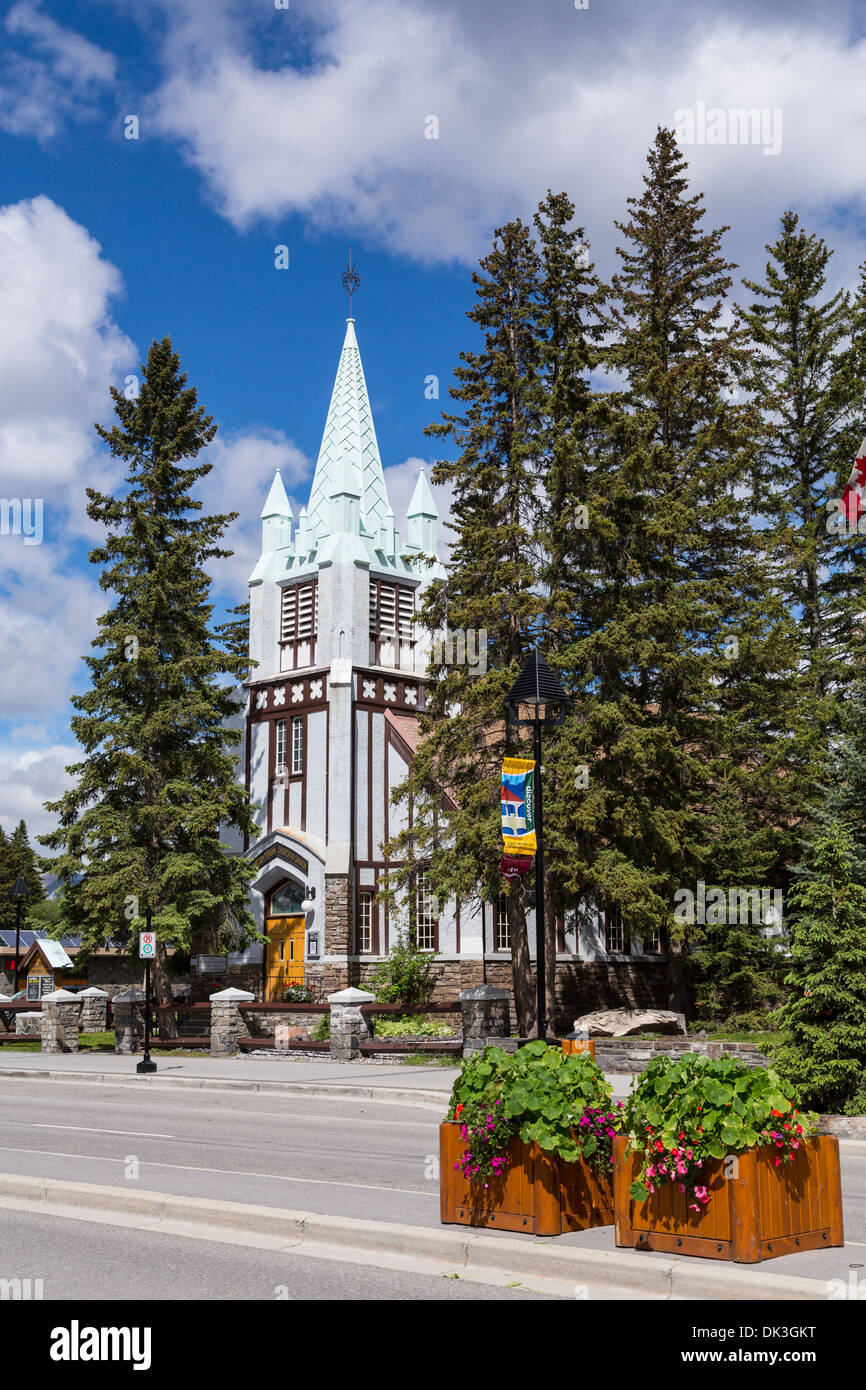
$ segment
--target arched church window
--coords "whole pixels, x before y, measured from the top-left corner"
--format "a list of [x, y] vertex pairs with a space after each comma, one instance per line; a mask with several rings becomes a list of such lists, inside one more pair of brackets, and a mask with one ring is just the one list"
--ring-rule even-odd
[[305, 892], [303, 885], [289, 880], [271, 895], [271, 916], [293, 915], [301, 913]]

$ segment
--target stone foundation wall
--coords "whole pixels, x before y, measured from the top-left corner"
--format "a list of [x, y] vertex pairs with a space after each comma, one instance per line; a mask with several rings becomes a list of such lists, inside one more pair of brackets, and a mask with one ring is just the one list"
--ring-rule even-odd
[[[558, 960], [556, 968], [557, 1013], [555, 1023], [557, 1033], [564, 1035], [572, 1030], [574, 1019], [584, 1013], [607, 1008], [681, 1008], [681, 1002], [668, 961], [615, 964]], [[318, 997], [320, 989], [326, 995], [348, 987], [366, 988], [379, 962], [354, 959], [347, 962], [307, 962], [306, 980]], [[483, 984], [485, 972], [481, 960], [435, 960], [433, 967], [436, 983], [432, 1002], [457, 999], [465, 989]], [[511, 959], [488, 960], [486, 966], [486, 983], [512, 992]]]
[[657, 1055], [676, 1058], [690, 1052], [712, 1058], [733, 1055], [750, 1067], [770, 1065], [768, 1059], [751, 1044], [734, 1042], [714, 1042], [703, 1039], [686, 1037], [676, 1038], [645, 1039], [635, 1037], [616, 1039], [594, 1039], [597, 1064], [606, 1072], [619, 1073], [641, 1072]]

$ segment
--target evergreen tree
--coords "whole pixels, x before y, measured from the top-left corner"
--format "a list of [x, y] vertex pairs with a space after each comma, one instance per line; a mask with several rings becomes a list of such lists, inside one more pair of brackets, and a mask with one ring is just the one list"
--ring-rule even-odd
[[183, 373], [169, 338], [151, 344], [138, 398], [131, 400], [112, 390], [118, 424], [97, 433], [127, 466], [126, 494], [116, 498], [88, 489], [88, 515], [107, 528], [106, 540], [91, 552], [90, 561], [102, 567], [100, 586], [113, 596], [112, 607], [100, 618], [95, 655], [86, 658], [92, 688], [73, 699], [72, 729], [84, 751], [83, 760], [70, 769], [76, 785], [48, 808], [57, 813], [61, 824], [41, 841], [61, 853], [50, 862], [64, 886], [66, 919], [88, 949], [121, 932], [132, 947], [149, 905], [158, 939], [154, 976], [157, 1004], [171, 1003], [166, 947], [187, 951], [193, 930], [215, 930], [225, 946], [255, 933], [245, 905], [251, 867], [220, 844], [220, 825], [253, 834], [249, 805], [235, 775], [239, 730], [226, 727], [241, 709], [225, 677], [244, 678], [247, 663], [236, 650], [221, 648], [210, 629], [208, 560], [230, 554], [219, 545], [231, 515], [204, 516], [191, 491], [212, 466], [195, 460], [217, 432]]
[[[453, 484], [452, 521], [455, 541], [445, 580], [430, 583], [420, 620], [431, 632], [460, 630], [484, 640], [487, 669], [480, 675], [448, 658], [447, 649], [431, 665], [421, 740], [405, 783], [395, 797], [412, 808], [412, 824], [392, 839], [387, 856], [401, 866], [390, 875], [391, 892], [412, 887], [418, 865], [428, 865], [432, 885], [439, 895], [458, 897], [466, 914], [477, 899], [495, 900], [501, 891], [499, 782], [503, 755], [518, 751], [506, 728], [503, 702], [528, 650], [541, 607], [533, 545], [537, 440], [542, 402], [536, 299], [539, 274], [538, 254], [529, 229], [519, 220], [497, 230], [493, 249], [473, 275], [477, 298], [467, 317], [482, 331], [481, 350], [463, 352], [450, 395], [464, 406], [463, 414], [443, 413], [442, 421], [427, 428], [432, 436], [453, 441], [460, 453], [456, 459], [435, 464], [433, 482]], [[508, 899], [515, 1005], [521, 1034], [534, 1026], [535, 1013], [523, 900], [514, 893]]]
[[0, 929], [14, 928], [16, 919], [16, 906], [9, 893], [17, 878], [22, 877], [28, 889], [28, 897], [24, 900], [23, 909], [25, 915], [34, 906], [44, 900], [45, 895], [39, 868], [38, 857], [30, 845], [26, 824], [22, 818], [11, 837], [7, 838], [0, 828]]
[[839, 822], [830, 820], [814, 830], [807, 841], [800, 882], [790, 895], [796, 911], [791, 944], [791, 968], [785, 979], [791, 994], [779, 1017], [788, 1037], [785, 1044], [773, 1051], [778, 1069], [798, 1086], [804, 1105], [829, 1113], [862, 1114], [866, 1108], [866, 887], [856, 879], [855, 849], [849, 830]]
[[812, 720], [824, 730], [834, 721], [833, 691], [848, 679], [845, 657], [846, 638], [850, 635], [851, 607], [862, 594], [866, 537], [844, 542], [828, 525], [863, 431], [862, 415], [866, 376], [862, 345], [848, 343], [854, 325], [848, 296], [843, 290], [831, 296], [826, 293], [828, 267], [832, 253], [822, 238], [804, 231], [794, 211], [783, 214], [779, 239], [766, 248], [769, 255], [763, 284], [748, 280], [743, 283], [758, 299], [741, 315], [752, 339], [752, 363], [747, 382], [766, 419], [766, 445], [756, 480], [755, 508], [769, 525], [767, 540], [774, 581], [791, 611], [800, 615], [807, 634], [807, 664], [800, 694]]
[[612, 281], [611, 341], [604, 358], [620, 384], [593, 419], [590, 437], [588, 578], [572, 606], [572, 640], [560, 653], [560, 665], [571, 672], [576, 708], [557, 745], [561, 792], [557, 804], [558, 834], [572, 851], [564, 857], [566, 885], [575, 899], [595, 899], [621, 914], [639, 938], [672, 928], [673, 892], [701, 877], [718, 834], [717, 793], [734, 767], [748, 767], [748, 746], [768, 717], [768, 702], [757, 708], [758, 673], [776, 673], [779, 660], [789, 662], [777, 630], [782, 614], [770, 615], [761, 558], [738, 493], [756, 458], [758, 423], [754, 409], [731, 398], [745, 368], [742, 335], [725, 320], [732, 267], [722, 256], [721, 230], [704, 230], [702, 196], [689, 195], [685, 164], [672, 132], [660, 128], [650, 152], [643, 196], [628, 200], [629, 221], [622, 224], [621, 269]]

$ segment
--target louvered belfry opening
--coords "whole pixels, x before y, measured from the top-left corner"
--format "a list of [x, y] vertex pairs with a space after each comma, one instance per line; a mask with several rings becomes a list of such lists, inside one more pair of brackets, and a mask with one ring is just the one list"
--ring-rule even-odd
[[409, 586], [393, 584], [378, 580], [370, 580], [369, 614], [370, 660], [372, 665], [410, 670], [414, 669], [414, 645], [415, 589]]
[[282, 660], [281, 669], [286, 670], [306, 668], [315, 664], [318, 620], [318, 580], [286, 586], [282, 591], [281, 630]]

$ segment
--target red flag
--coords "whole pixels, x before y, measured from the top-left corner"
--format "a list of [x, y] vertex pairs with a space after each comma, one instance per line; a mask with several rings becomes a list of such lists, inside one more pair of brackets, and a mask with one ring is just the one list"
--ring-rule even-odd
[[856, 527], [860, 515], [866, 512], [866, 438], [864, 438], [854, 462], [851, 474], [842, 496], [842, 509], [847, 519], [849, 527]]

